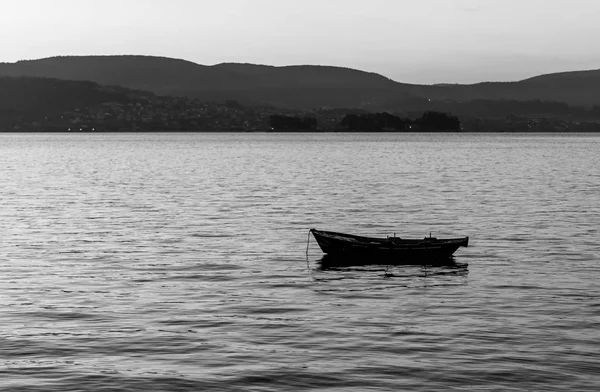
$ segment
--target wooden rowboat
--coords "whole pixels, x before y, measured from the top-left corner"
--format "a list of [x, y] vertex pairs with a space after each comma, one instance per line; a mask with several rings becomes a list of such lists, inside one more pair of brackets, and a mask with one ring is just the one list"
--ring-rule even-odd
[[469, 237], [445, 239], [438, 239], [432, 236], [421, 239], [403, 239], [399, 237], [375, 238], [311, 229], [310, 231], [316, 240], [322, 251], [331, 257], [354, 259], [360, 259], [365, 262], [375, 263], [380, 262], [398, 264], [407, 263], [416, 263], [436, 261], [446, 261], [451, 258], [455, 251], [461, 246], [468, 247]]

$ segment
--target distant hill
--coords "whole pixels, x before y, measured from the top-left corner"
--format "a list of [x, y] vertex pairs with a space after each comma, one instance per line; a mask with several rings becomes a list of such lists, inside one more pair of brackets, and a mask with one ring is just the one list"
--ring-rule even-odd
[[148, 93], [131, 91], [123, 88], [103, 86], [93, 82], [85, 81], [69, 81], [45, 78], [11, 77], [0, 77], [0, 125], [5, 126], [24, 118], [38, 118], [74, 108], [81, 108], [94, 105], [98, 105], [106, 102], [127, 103], [131, 100], [132, 95], [148, 95]]
[[521, 81], [504, 83], [490, 82], [467, 85], [452, 84], [420, 85], [399, 83], [378, 74], [340, 67], [304, 65], [279, 67], [264, 65], [229, 63], [207, 66], [183, 60], [148, 56], [71, 56], [5, 63], [0, 63], [0, 76], [24, 76], [93, 81], [97, 83], [144, 90], [163, 95], [177, 95], [214, 101], [237, 100], [246, 104], [263, 105], [294, 109], [331, 108], [358, 108], [370, 110], [412, 110], [425, 109], [429, 102], [446, 102], [463, 103], [475, 100], [484, 101], [506, 100], [521, 101], [542, 100], [584, 106], [600, 105], [600, 70], [562, 73], [541, 76]]
[[479, 99], [490, 100], [514, 100], [523, 101], [538, 100], [564, 103], [577, 106], [595, 106], [600, 105], [600, 82], [599, 71], [572, 72], [573, 76], [565, 77], [560, 74], [545, 75], [517, 82], [488, 82], [469, 85], [435, 85], [436, 91], [431, 93], [433, 97], [440, 100], [467, 101]]
[[345, 68], [314, 66], [277, 67], [245, 64], [221, 64], [213, 66], [205, 66], [182, 60], [147, 56], [81, 56], [77, 57], [58, 57], [13, 63], [0, 63], [0, 75], [13, 76], [46, 77], [73, 80], [88, 80], [102, 84], [117, 85], [129, 88], [147, 90], [162, 95], [181, 95], [209, 100], [220, 100], [233, 99], [248, 103], [295, 108], [334, 107], [362, 107], [389, 95], [398, 95], [396, 83], [380, 75]]
[[340, 119], [347, 114], [364, 112], [356, 109], [319, 110], [309, 113], [302, 111], [259, 106], [251, 107], [245, 106], [236, 101], [227, 101], [221, 104], [187, 97], [158, 95], [146, 91], [129, 89], [119, 86], [108, 86], [89, 81], [67, 80], [52, 78], [17, 76], [0, 76], [0, 132], [13, 131], [48, 131], [55, 132], [76, 131], [90, 132], [103, 131], [263, 131], [272, 129], [270, 122], [272, 116], [288, 117], [312, 124], [313, 131], [320, 120], [319, 130], [329, 130], [338, 128]]
[[[368, 131], [391, 128], [401, 131], [406, 129], [407, 118], [424, 118], [423, 112], [448, 113], [447, 118], [457, 118], [458, 124], [465, 124], [461, 129], [475, 131], [515, 131], [530, 132], [539, 131], [600, 132], [600, 106], [590, 109], [575, 107], [558, 102], [503, 100], [475, 100], [458, 102], [412, 97], [404, 100], [400, 110], [393, 115], [386, 113], [373, 114], [363, 109], [350, 108], [320, 109], [309, 111], [260, 106], [245, 106], [236, 101], [217, 103], [187, 97], [156, 95], [150, 92], [100, 84], [95, 82], [33, 77], [12, 77], [0, 76], [0, 132], [7, 131], [191, 131], [264, 131], [274, 128], [273, 118], [293, 119], [284, 129], [293, 130], [299, 124], [308, 124], [313, 131], [359, 130]], [[342, 122], [348, 116], [359, 120], [360, 126], [353, 126]], [[246, 71], [262, 73], [268, 69], [259, 67], [254, 68], [242, 67]], [[405, 119], [399, 128], [390, 119]], [[377, 119], [375, 127], [368, 119]]]
[[0, 132], [13, 131], [173, 131], [197, 131], [266, 130], [268, 126], [268, 118], [274, 109], [257, 108], [249, 110], [235, 101], [224, 104], [209, 103], [187, 97], [159, 96], [147, 91], [129, 89], [118, 86], [108, 86], [89, 81], [80, 81], [33, 77], [12, 77], [0, 76]]

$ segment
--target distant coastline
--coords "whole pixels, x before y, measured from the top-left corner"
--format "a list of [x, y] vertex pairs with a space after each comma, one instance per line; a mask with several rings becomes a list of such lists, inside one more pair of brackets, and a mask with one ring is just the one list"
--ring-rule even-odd
[[41, 78], [0, 78], [0, 132], [523, 132], [600, 132], [600, 119], [595, 110], [586, 110], [583, 118], [571, 115], [550, 117], [518, 115], [480, 117], [465, 115], [457, 116], [452, 113], [428, 110], [418, 110], [399, 112], [372, 112], [362, 109], [324, 108], [309, 110], [288, 109], [266, 106], [248, 106], [234, 100], [219, 102], [204, 101], [187, 97], [159, 96], [148, 92], [100, 85], [93, 83]]
[[305, 66], [275, 67], [230, 64], [208, 67], [173, 59], [138, 56], [74, 56], [0, 64], [0, 132], [441, 132], [600, 132], [600, 103], [594, 83], [600, 70], [539, 77], [520, 82], [500, 84], [414, 86], [394, 82], [380, 75], [336, 67]]
[[497, 127], [488, 129], [474, 129], [455, 131], [447, 130], [425, 131], [351, 131], [340, 129], [318, 130], [242, 130], [238, 129], [208, 130], [134, 130], [79, 130], [73, 131], [42, 129], [29, 130], [25, 129], [15, 130], [8, 130], [0, 129], [0, 134], [32, 134], [37, 133], [60, 134], [117, 134], [136, 133], [141, 134], [146, 133], [150, 134], [155, 133], [205, 133], [209, 134], [230, 133], [282, 134], [341, 134], [345, 133], [350, 134], [471, 134], [475, 133], [479, 134], [483, 133], [496, 134], [506, 133], [532, 134], [548, 134], [552, 133], [561, 134], [591, 134], [596, 133], [600, 134], [600, 125], [592, 126], [587, 125], [563, 130], [548, 128], [539, 128], [533, 131], [524, 131], [507, 128], [503, 130]]

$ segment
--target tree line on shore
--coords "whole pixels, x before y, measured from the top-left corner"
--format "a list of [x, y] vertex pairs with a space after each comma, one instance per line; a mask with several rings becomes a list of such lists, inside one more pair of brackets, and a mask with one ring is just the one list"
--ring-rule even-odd
[[[447, 113], [432, 111], [426, 111], [419, 117], [414, 120], [406, 117], [400, 117], [386, 112], [378, 113], [346, 114], [341, 120], [338, 125], [337, 130], [355, 132], [430, 131], [460, 131], [461, 127], [459, 118]], [[289, 116], [285, 115], [271, 115], [269, 119], [271, 130], [276, 131], [307, 131], [316, 130], [318, 127], [317, 119], [313, 117]]]
[[299, 130], [316, 130], [317, 128], [318, 122], [316, 118], [312, 117], [288, 116], [284, 115], [274, 114], [269, 117], [270, 124], [271, 130], [275, 130], [279, 131], [284, 130], [292, 130], [290, 131]]

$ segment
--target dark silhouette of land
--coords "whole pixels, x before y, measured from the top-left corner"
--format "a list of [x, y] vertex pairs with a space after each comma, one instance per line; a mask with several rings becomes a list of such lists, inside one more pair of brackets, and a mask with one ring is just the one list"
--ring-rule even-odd
[[416, 99], [462, 102], [478, 99], [527, 101], [534, 100], [558, 102], [578, 106], [600, 106], [600, 70], [560, 73], [540, 76], [522, 81], [502, 83], [489, 82], [470, 85], [447, 84], [441, 85], [419, 85], [399, 83], [380, 75], [347, 68], [308, 65], [279, 67], [260, 65], [231, 63], [206, 66], [182, 60], [147, 56], [78, 56], [74, 57], [57, 57], [12, 63], [0, 63], [0, 76], [22, 76], [45, 77], [70, 80], [85, 80], [99, 83], [149, 91], [162, 95], [179, 95], [215, 101], [233, 99], [246, 103], [300, 109], [311, 109], [319, 107], [347, 107], [377, 110], [391, 110], [403, 103], [409, 104]]
[[[0, 127], [4, 130], [36, 129], [41, 130], [89, 129], [112, 130], [358, 130], [369, 128], [386, 131], [424, 130], [428, 129], [482, 131], [597, 131], [600, 119], [600, 70], [550, 74], [512, 83], [482, 83], [471, 85], [416, 85], [399, 83], [380, 75], [346, 68], [323, 66], [293, 66], [281, 67], [234, 63], [205, 66], [182, 60], [147, 56], [78, 56], [74, 57], [57, 57], [13, 63], [0, 63]], [[442, 126], [431, 127], [419, 120], [427, 112], [457, 119]], [[272, 115], [299, 119], [280, 122]], [[400, 125], [394, 123], [393, 117], [404, 119]]]
[[305, 112], [268, 107], [246, 107], [237, 101], [228, 100], [223, 103], [209, 102], [184, 97], [168, 96], [158, 96], [150, 92], [103, 85], [86, 81], [73, 81], [45, 78], [15, 77], [0, 77], [0, 130], [11, 131], [224, 131], [414, 131], [460, 131], [460, 122], [457, 117], [435, 112], [426, 112], [417, 120], [402, 119], [387, 113], [371, 113], [353, 110], [324, 110]]

